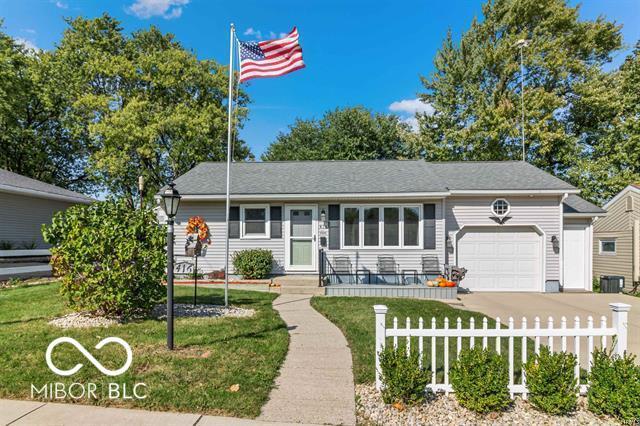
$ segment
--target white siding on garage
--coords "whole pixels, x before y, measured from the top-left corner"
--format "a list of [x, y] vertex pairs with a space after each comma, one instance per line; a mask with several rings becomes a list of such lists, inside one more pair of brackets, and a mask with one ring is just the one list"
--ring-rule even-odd
[[[561, 197], [555, 196], [536, 196], [532, 197], [512, 196], [502, 196], [498, 197], [476, 196], [464, 197], [463, 196], [447, 198], [445, 212], [446, 232], [455, 243], [455, 233], [464, 226], [495, 226], [496, 222], [492, 220], [491, 203], [497, 198], [504, 198], [510, 203], [511, 209], [508, 216], [512, 218], [507, 221], [510, 226], [519, 225], [537, 225], [544, 233], [544, 250], [546, 258], [545, 271], [545, 280], [560, 280], [560, 251], [554, 250], [551, 240], [552, 235], [562, 240], [561, 223]], [[447, 254], [448, 262], [454, 264], [456, 257], [454, 243], [452, 248]]]
[[[183, 255], [186, 238], [185, 229], [189, 218], [193, 216], [202, 216], [209, 227], [211, 235], [211, 242], [204, 256], [198, 259], [198, 269], [205, 273], [224, 268], [224, 260], [225, 212], [224, 203], [182, 201], [176, 218], [174, 251], [176, 255]], [[284, 238], [278, 239], [230, 239], [230, 256], [237, 251], [254, 248], [268, 249], [272, 251], [276, 264], [273, 273], [284, 273]], [[234, 273], [231, 258], [230, 260], [230, 273]]]
[[41, 231], [41, 225], [50, 223], [53, 216], [58, 211], [64, 210], [75, 204], [69, 202], [16, 194], [10, 193], [0, 192], [0, 203], [3, 213], [2, 219], [0, 222], [0, 240], [12, 242], [15, 249], [29, 247], [34, 242], [37, 248], [48, 248], [51, 246], [44, 242]]

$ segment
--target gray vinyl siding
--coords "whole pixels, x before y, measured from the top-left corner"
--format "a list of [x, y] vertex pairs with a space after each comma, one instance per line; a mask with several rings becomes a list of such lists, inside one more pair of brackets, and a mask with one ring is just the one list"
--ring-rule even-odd
[[[634, 220], [640, 219], [640, 195], [633, 192], [629, 192], [614, 203], [608, 208], [606, 216], [597, 220], [594, 224], [594, 233], [618, 232], [623, 231], [630, 230]], [[634, 201], [634, 209], [631, 213], [626, 211], [626, 199], [629, 197], [633, 197]]]
[[[632, 243], [632, 234], [631, 230], [616, 232], [602, 232], [594, 234], [593, 255], [594, 262], [593, 271], [594, 277], [598, 279], [603, 275], [617, 275], [625, 277], [625, 286], [628, 287], [632, 285], [632, 256], [633, 252]], [[616, 251], [615, 255], [609, 254], [600, 254], [599, 248], [601, 239], [615, 239], [616, 243]]]
[[[440, 262], [444, 264], [444, 222], [442, 204], [441, 200], [382, 201], [360, 200], [341, 201], [341, 204], [420, 204], [432, 202], [436, 204], [436, 250], [426, 250], [421, 248], [409, 249], [354, 249], [326, 250], [329, 261], [336, 255], [345, 255], [350, 257], [354, 269], [367, 269], [371, 271], [376, 271], [377, 255], [393, 255], [401, 269], [414, 269], [420, 271], [422, 255], [430, 253], [438, 255]], [[210, 202], [183, 201], [176, 217], [174, 250], [176, 255], [183, 255], [186, 238], [185, 229], [190, 216], [202, 216], [209, 226], [211, 237], [211, 242], [204, 256], [198, 259], [198, 269], [205, 273], [221, 269], [224, 265], [224, 248], [225, 224], [224, 203]], [[285, 240], [283, 231], [283, 238], [277, 239], [230, 239], [230, 253], [245, 249], [256, 248], [268, 249], [272, 251], [276, 265], [272, 272], [277, 275], [285, 272]], [[318, 216], [323, 209], [328, 213], [328, 202], [324, 201], [320, 202], [304, 201], [304, 205], [313, 204], [318, 204]], [[259, 202], [273, 206], [278, 205], [283, 206], [283, 222], [284, 220], [284, 202], [274, 203]], [[233, 266], [230, 261], [230, 273], [234, 273]], [[233, 202], [232, 205], [241, 205]], [[288, 201], [286, 204], [295, 204]]]
[[[640, 195], [630, 191], [607, 208], [607, 216], [600, 218], [594, 222], [593, 255], [593, 274], [596, 279], [603, 275], [620, 275], [625, 277], [625, 286], [630, 288], [633, 284], [633, 264], [634, 260], [633, 241], [633, 222], [640, 219]], [[616, 239], [616, 255], [606, 255], [600, 254], [600, 243], [601, 239]], [[633, 198], [633, 211], [626, 211], [626, 204], [628, 196]], [[635, 261], [640, 263], [640, 254], [637, 252]]]
[[556, 253], [551, 243], [551, 237], [555, 235], [560, 239], [562, 239], [561, 198], [556, 196], [536, 196], [532, 197], [512, 196], [483, 196], [473, 197], [451, 197], [446, 199], [445, 220], [447, 233], [450, 237], [454, 247], [448, 254], [447, 261], [452, 264], [456, 264], [455, 241], [455, 232], [460, 230], [464, 226], [484, 226], [489, 225], [500, 226], [492, 219], [491, 204], [496, 198], [505, 198], [510, 204], [510, 212], [508, 216], [512, 217], [505, 225], [537, 225], [544, 233], [544, 245], [546, 261], [545, 266], [545, 280], [560, 280], [560, 252]]
[[[413, 204], [436, 203], [436, 248], [433, 250], [428, 250], [421, 247], [413, 249], [400, 248], [352, 249], [326, 250], [327, 256], [330, 263], [334, 256], [349, 256], [354, 270], [366, 269], [373, 272], [377, 271], [377, 259], [379, 255], [393, 256], [401, 269], [422, 271], [422, 256], [426, 254], [432, 254], [437, 255], [441, 264], [445, 264], [444, 227], [444, 218], [441, 200], [413, 200], [411, 201], [396, 201], [395, 203], [399, 205], [406, 204]], [[341, 204], [376, 204], [376, 202], [371, 200], [359, 200], [350, 202], [341, 202]], [[323, 209], [328, 212], [328, 203], [319, 204], [319, 212]], [[389, 201], [385, 201], [378, 204], [392, 204], [395, 202]]]
[[[176, 255], [184, 255], [184, 247], [186, 239], [185, 229], [189, 218], [193, 216], [202, 216], [209, 227], [211, 237], [211, 241], [204, 256], [198, 259], [198, 269], [205, 273], [224, 268], [224, 259], [225, 247], [224, 243], [225, 231], [225, 203], [183, 201], [180, 205], [179, 211], [175, 220], [175, 236], [174, 251]], [[284, 243], [284, 238], [278, 239], [229, 239], [230, 255], [237, 251], [255, 248], [267, 249], [272, 251], [275, 263], [273, 273], [283, 273], [285, 264]], [[230, 259], [230, 273], [234, 273], [233, 266]], [[281, 205], [273, 202], [272, 206]]]
[[0, 240], [12, 242], [16, 249], [21, 249], [23, 244], [29, 244], [35, 241], [37, 249], [48, 248], [51, 246], [44, 242], [41, 231], [41, 225], [50, 223], [53, 216], [56, 212], [66, 209], [75, 204], [68, 202], [34, 197], [10, 193], [0, 192], [0, 205], [3, 210], [3, 217], [0, 223]]

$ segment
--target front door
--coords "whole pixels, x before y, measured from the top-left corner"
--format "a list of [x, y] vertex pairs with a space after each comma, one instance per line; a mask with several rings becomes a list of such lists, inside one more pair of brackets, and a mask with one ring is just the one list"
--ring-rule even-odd
[[286, 263], [285, 267], [287, 271], [302, 271], [313, 272], [317, 270], [317, 212], [317, 207], [314, 205], [289, 205], [285, 207], [285, 249]]

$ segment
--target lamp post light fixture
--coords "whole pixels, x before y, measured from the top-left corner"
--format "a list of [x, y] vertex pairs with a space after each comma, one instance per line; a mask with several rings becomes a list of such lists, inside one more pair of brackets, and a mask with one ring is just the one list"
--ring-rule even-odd
[[173, 306], [173, 293], [174, 279], [173, 275], [174, 265], [173, 253], [174, 239], [174, 218], [177, 213], [181, 197], [172, 181], [166, 190], [162, 194], [162, 207], [167, 217], [167, 282], [167, 346], [169, 350], [173, 350], [174, 346], [173, 333], [173, 315], [174, 311]]

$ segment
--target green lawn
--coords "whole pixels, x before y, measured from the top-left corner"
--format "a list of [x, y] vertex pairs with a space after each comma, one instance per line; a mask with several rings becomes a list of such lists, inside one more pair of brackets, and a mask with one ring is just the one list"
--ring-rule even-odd
[[[485, 315], [456, 308], [441, 302], [426, 300], [374, 297], [370, 298], [358, 297], [315, 297], [311, 301], [312, 306], [340, 328], [348, 341], [352, 354], [355, 383], [372, 383], [375, 379], [375, 330], [373, 305], [383, 304], [388, 306], [387, 319], [387, 328], [393, 327], [393, 316], [398, 317], [398, 328], [405, 328], [406, 317], [410, 317], [412, 329], [417, 327], [419, 317], [424, 317], [424, 328], [431, 328], [431, 317], [437, 318], [437, 327], [442, 329], [445, 317], [449, 319], [450, 328], [455, 328], [458, 316], [462, 319], [463, 328], [468, 328], [470, 318], [475, 318], [475, 328], [481, 328]], [[443, 363], [444, 343], [442, 338], [438, 338], [436, 344], [437, 374], [441, 382], [443, 375]], [[514, 341], [515, 376], [519, 379], [521, 352], [521, 339], [517, 337]], [[431, 366], [431, 338], [424, 338], [424, 353], [426, 365]], [[449, 338], [450, 362], [455, 358], [456, 338]], [[501, 342], [502, 354], [508, 354], [508, 340], [503, 338]], [[533, 353], [533, 345], [530, 340], [526, 349], [530, 357]], [[488, 346], [495, 349], [495, 339], [488, 339]], [[462, 342], [462, 348], [469, 347], [469, 339], [465, 338]], [[495, 320], [489, 318], [488, 328], [495, 327]], [[406, 340], [398, 337], [398, 345], [404, 347]], [[475, 346], [481, 346], [482, 340], [476, 337]], [[413, 337], [412, 348], [417, 348], [417, 340]]]
[[[0, 398], [30, 399], [31, 383], [39, 388], [46, 383], [57, 382], [69, 384], [73, 382], [105, 384], [109, 382], [125, 383], [129, 391], [135, 382], [144, 382], [148, 388], [148, 397], [143, 400], [109, 400], [105, 394], [93, 399], [82, 399], [77, 402], [99, 405], [124, 406], [149, 409], [193, 412], [244, 417], [256, 417], [265, 401], [287, 352], [289, 338], [286, 326], [271, 305], [274, 294], [249, 291], [230, 291], [230, 301], [232, 305], [255, 309], [257, 314], [250, 318], [221, 319], [203, 318], [194, 319], [182, 318], [176, 319], [175, 328], [176, 351], [171, 352], [166, 349], [166, 321], [148, 320], [103, 328], [64, 330], [48, 325], [48, 319], [69, 312], [58, 293], [57, 284], [0, 290]], [[107, 368], [116, 369], [122, 366], [125, 358], [124, 350], [116, 344], [109, 344], [97, 351], [94, 346], [105, 337], [117, 336], [128, 342], [133, 350], [133, 364], [127, 372], [120, 376], [112, 378], [103, 375], [70, 344], [59, 345], [53, 353], [54, 364], [62, 369], [69, 369], [77, 363], [86, 364], [79, 372], [68, 378], [57, 376], [49, 370], [45, 362], [45, 351], [51, 341], [60, 336], [68, 336], [76, 339]], [[198, 302], [223, 304], [222, 290], [198, 288]], [[192, 288], [176, 287], [176, 301], [186, 303], [192, 302]], [[239, 383], [239, 391], [231, 392], [228, 387]]]

